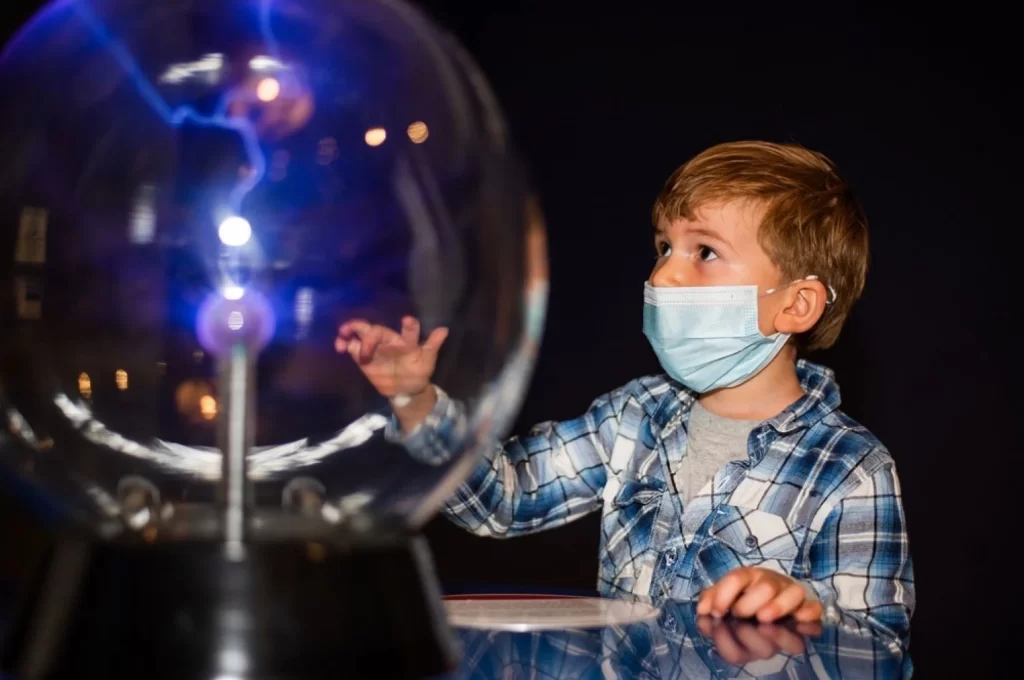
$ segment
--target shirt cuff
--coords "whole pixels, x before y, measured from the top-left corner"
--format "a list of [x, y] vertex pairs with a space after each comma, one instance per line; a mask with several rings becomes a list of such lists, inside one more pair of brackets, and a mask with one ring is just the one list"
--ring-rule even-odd
[[385, 426], [384, 435], [387, 441], [403, 446], [413, 459], [426, 464], [436, 466], [443, 464], [450, 460], [454, 453], [454, 443], [460, 441], [464, 434], [465, 427], [464, 418], [460, 417], [461, 413], [461, 406], [449, 397], [446, 392], [436, 385], [432, 385], [436, 396], [435, 404], [430, 412], [413, 432], [402, 433], [400, 424], [396, 415], [392, 414]]
[[842, 617], [842, 613], [838, 607], [836, 593], [832, 586], [827, 581], [813, 580], [799, 580], [802, 586], [814, 594], [813, 601], [819, 601], [823, 606], [823, 611], [822, 620], [830, 625], [839, 623]]

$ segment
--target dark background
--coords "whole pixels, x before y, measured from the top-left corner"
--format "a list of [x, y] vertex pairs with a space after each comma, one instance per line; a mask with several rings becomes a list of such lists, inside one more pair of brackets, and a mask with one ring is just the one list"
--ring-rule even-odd
[[[648, 210], [663, 181], [681, 162], [715, 142], [750, 138], [797, 142], [828, 154], [857, 191], [870, 218], [873, 258], [866, 291], [836, 347], [816, 358], [836, 369], [847, 412], [875, 432], [893, 453], [901, 476], [918, 584], [911, 651], [920, 677], [979, 677], [1013, 660], [1022, 592], [1018, 552], [1021, 453], [1019, 304], [1010, 269], [1019, 266], [1021, 161], [1018, 54], [1011, 15], [988, 14], [975, 4], [948, 14], [750, 8], [732, 2], [717, 10], [702, 3], [582, 3], [557, 1], [507, 3], [430, 0], [421, 4], [461, 39], [489, 75], [542, 200], [549, 228], [552, 281], [550, 313], [540, 361], [516, 431], [539, 421], [575, 417], [598, 395], [659, 367], [640, 330], [640, 284], [654, 262]], [[485, 584], [590, 589], [596, 581], [597, 515], [555, 531], [507, 542], [475, 538], [438, 519], [427, 530], [442, 580], [456, 588]], [[6, 0], [0, 14], [5, 39], [40, 3]], [[32, 535], [13, 541], [5, 528], [3, 553]]]

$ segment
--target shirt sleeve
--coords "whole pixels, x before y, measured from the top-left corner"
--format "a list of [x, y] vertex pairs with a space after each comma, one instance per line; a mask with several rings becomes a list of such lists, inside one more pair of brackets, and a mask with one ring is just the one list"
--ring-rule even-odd
[[[482, 459], [444, 505], [442, 511], [452, 521], [478, 535], [505, 538], [553, 528], [579, 518], [601, 507], [611, 448], [619, 426], [626, 389], [622, 388], [595, 400], [583, 415], [573, 420], [543, 423], [532, 428], [527, 436], [494, 444], [486, 449]], [[438, 465], [450, 459], [468, 428], [464, 406], [438, 389], [438, 400], [432, 412], [418, 429], [403, 439], [397, 437], [395, 423], [388, 425], [386, 436], [404, 445], [410, 455], [424, 463]]]
[[810, 550], [811, 585], [826, 608], [827, 619], [831, 608], [862, 618], [867, 624], [897, 640], [904, 649], [909, 641], [909, 625], [915, 602], [913, 572], [899, 482], [891, 462], [865, 477], [864, 481], [838, 503], [828, 515]]

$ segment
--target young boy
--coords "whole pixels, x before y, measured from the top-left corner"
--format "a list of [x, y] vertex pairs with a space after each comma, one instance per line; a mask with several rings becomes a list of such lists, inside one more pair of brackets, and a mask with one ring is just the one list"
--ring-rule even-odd
[[[797, 146], [755, 142], [716, 145], [686, 163], [670, 177], [654, 205], [656, 263], [644, 288], [644, 330], [666, 374], [641, 378], [596, 400], [582, 418], [540, 425], [490, 452], [444, 507], [448, 518], [479, 535], [506, 537], [553, 528], [600, 509], [603, 515], [598, 589], [605, 595], [633, 594], [658, 600], [699, 598], [698, 614], [750, 616], [766, 623], [790, 615], [801, 621], [817, 620], [833, 605], [859, 616], [905, 644], [914, 603], [914, 586], [898, 480], [890, 454], [872, 434], [839, 410], [840, 396], [832, 371], [798, 358], [798, 352], [832, 346], [864, 284], [868, 258], [867, 223], [851, 192], [825, 157]], [[444, 457], [446, 438], [462, 407], [429, 382], [446, 329], [436, 329], [420, 346], [418, 321], [406, 317], [400, 333], [361, 321], [346, 322], [339, 330], [338, 349], [350, 353], [376, 388], [391, 399], [403, 439], [413, 456]]]

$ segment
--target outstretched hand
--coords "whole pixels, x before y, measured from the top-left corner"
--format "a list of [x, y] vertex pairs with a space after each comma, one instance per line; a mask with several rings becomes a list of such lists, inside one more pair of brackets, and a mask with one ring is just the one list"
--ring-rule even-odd
[[407, 316], [402, 319], [401, 331], [397, 332], [385, 326], [371, 323], [362, 319], [353, 319], [340, 325], [334, 348], [340, 353], [348, 353], [377, 391], [383, 396], [390, 398], [401, 396], [413, 398], [423, 393], [429, 385], [436, 366], [437, 355], [448, 335], [448, 329], [441, 327], [432, 331], [424, 342], [420, 345], [420, 323], [415, 317]]

